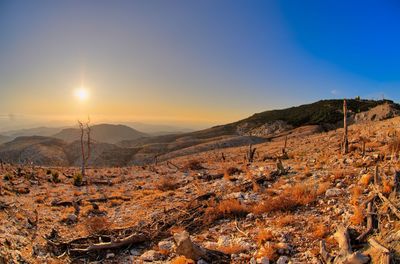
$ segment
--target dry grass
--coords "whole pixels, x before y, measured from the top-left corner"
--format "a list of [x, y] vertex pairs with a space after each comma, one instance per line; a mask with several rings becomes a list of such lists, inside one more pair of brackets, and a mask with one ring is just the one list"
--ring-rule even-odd
[[230, 176], [232, 176], [236, 174], [239, 174], [243, 172], [242, 170], [235, 167], [230, 167], [226, 169], [225, 168], [224, 174], [226, 174]]
[[397, 136], [395, 136], [389, 139], [387, 146], [387, 149], [390, 155], [391, 154], [393, 153], [396, 154], [399, 152], [400, 148], [400, 138]]
[[354, 212], [351, 218], [350, 219], [351, 224], [355, 225], [356, 226], [361, 225], [363, 223], [365, 215], [364, 212], [364, 208], [361, 206], [354, 206]]
[[362, 175], [362, 176], [359, 181], [360, 184], [366, 187], [367, 186], [368, 186], [372, 179], [373, 178], [371, 174], [369, 173], [367, 174]]
[[311, 172], [309, 167], [307, 165], [304, 170], [304, 174], [307, 178], [308, 177], [312, 176], [312, 172]]
[[328, 235], [329, 231], [329, 229], [326, 225], [322, 223], [319, 223], [315, 225], [312, 232], [312, 237], [315, 239], [320, 239], [324, 238]]
[[266, 229], [263, 229], [259, 231], [256, 237], [256, 240], [259, 245], [261, 245], [268, 241], [270, 241], [273, 237], [273, 235], [271, 231]]
[[191, 161], [187, 162], [183, 168], [185, 170], [200, 170], [204, 169], [204, 168], [200, 162], [201, 161], [195, 160], [189, 160]]
[[352, 206], [357, 206], [359, 204], [359, 200], [361, 195], [363, 191], [361, 187], [357, 186], [356, 186], [351, 189], [351, 197], [350, 204], [354, 205]]
[[346, 174], [346, 172], [342, 169], [336, 169], [338, 170], [334, 170], [333, 173], [333, 178], [334, 180], [341, 179], [345, 178]]
[[105, 232], [109, 230], [110, 226], [110, 222], [109, 221], [106, 217], [91, 217], [86, 220], [86, 227], [89, 234], [94, 235], [104, 234]]
[[170, 176], [163, 176], [165, 177], [161, 177], [156, 185], [157, 189], [162, 191], [166, 191], [175, 190], [178, 186], [178, 184], [174, 177]]
[[195, 262], [194, 261], [183, 256], [178, 256], [180, 257], [177, 257], [171, 261], [171, 264], [195, 264]]
[[383, 144], [381, 143], [383, 142], [377, 141], [373, 142], [367, 142], [366, 144], [366, 148], [370, 148], [374, 150], [379, 148], [382, 147]]
[[385, 177], [382, 177], [382, 193], [387, 194], [391, 193], [393, 189], [394, 185], [390, 180]]
[[205, 214], [204, 221], [207, 223], [211, 223], [216, 220], [223, 218], [230, 217], [241, 217], [247, 215], [249, 212], [249, 208], [246, 206], [241, 204], [238, 200], [234, 199], [227, 199], [229, 200], [224, 200], [216, 204], [212, 203], [209, 205], [211, 206], [206, 209]]
[[277, 227], [282, 228], [289, 225], [294, 224], [296, 221], [296, 217], [293, 215], [287, 214], [289, 215], [284, 215], [276, 219], [275, 224]]
[[233, 245], [225, 246], [220, 246], [216, 248], [215, 249], [215, 250], [223, 252], [223, 253], [231, 255], [232, 254], [237, 254], [242, 253], [248, 250], [244, 247], [240, 245], [236, 244]]
[[263, 246], [258, 250], [257, 255], [258, 258], [266, 257], [270, 260], [274, 261], [278, 259], [278, 257], [277, 248], [275, 244], [271, 243], [267, 243], [267, 244]]
[[277, 196], [264, 201], [264, 202], [256, 205], [252, 208], [252, 212], [257, 215], [269, 212], [280, 211], [291, 211], [299, 206], [303, 206], [315, 201], [318, 196], [325, 192], [329, 185], [328, 183], [324, 183], [317, 186], [310, 184], [297, 184], [289, 188], [285, 189], [282, 193]]

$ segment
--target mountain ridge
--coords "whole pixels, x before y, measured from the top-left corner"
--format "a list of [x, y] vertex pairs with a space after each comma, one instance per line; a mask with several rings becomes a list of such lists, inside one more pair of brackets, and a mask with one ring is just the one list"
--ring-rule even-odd
[[[322, 100], [314, 103], [278, 110], [265, 111], [235, 122], [189, 133], [164, 135], [152, 137], [123, 125], [116, 125], [100, 124], [92, 127], [92, 153], [89, 162], [90, 166], [123, 166], [147, 164], [154, 162], [155, 158], [162, 161], [181, 156], [212, 150], [262, 143], [282, 136], [304, 136], [341, 127], [343, 100]], [[34, 154], [37, 165], [55, 165], [50, 163], [55, 160], [56, 165], [78, 166], [80, 162], [80, 129], [65, 129], [53, 137], [20, 137], [0, 146], [0, 158], [13, 163], [21, 161], [21, 156], [25, 157], [27, 153]], [[347, 101], [349, 110], [348, 119], [350, 124], [355, 123], [381, 120], [400, 115], [400, 105], [388, 100], [375, 101], [351, 99]], [[99, 128], [109, 128], [99, 133]], [[122, 135], [114, 135], [119, 131], [123, 131]], [[53, 159], [57, 154], [59, 159]]]
[[[101, 142], [106, 143], [114, 144], [120, 141], [127, 140], [131, 140], [147, 136], [147, 134], [141, 132], [128, 126], [124, 125], [102, 124], [99, 124], [91, 126], [91, 135], [93, 140]], [[80, 130], [77, 128], [67, 128], [52, 136], [53, 137], [61, 139], [67, 142], [72, 142], [80, 139]]]

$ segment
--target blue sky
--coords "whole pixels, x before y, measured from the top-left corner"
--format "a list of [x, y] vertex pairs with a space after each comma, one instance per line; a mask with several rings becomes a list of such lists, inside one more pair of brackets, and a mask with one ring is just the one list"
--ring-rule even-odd
[[[400, 69], [400, 4], [395, 1], [199, 1], [102, 1], [36, 1], [0, 1], [0, 125], [20, 119], [75, 120], [77, 116], [89, 114], [99, 121], [113, 120], [176, 124], [195, 127], [230, 122], [264, 110], [292, 106], [327, 98], [355, 97], [399, 99]], [[82, 104], [73, 97], [73, 89], [83, 84], [90, 92], [90, 100]], [[11, 120], [6, 118], [11, 114], [15, 117]]]

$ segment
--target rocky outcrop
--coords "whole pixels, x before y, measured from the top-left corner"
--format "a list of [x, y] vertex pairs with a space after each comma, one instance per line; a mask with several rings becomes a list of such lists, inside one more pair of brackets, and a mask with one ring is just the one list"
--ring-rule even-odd
[[280, 120], [276, 120], [278, 121], [270, 122], [266, 123], [260, 126], [254, 127], [253, 128], [251, 123], [243, 123], [238, 125], [237, 130], [237, 131], [239, 135], [253, 136], [261, 136], [266, 137], [275, 135], [293, 129], [293, 126], [288, 124], [287, 122]]
[[354, 118], [354, 122], [358, 123], [362, 122], [373, 121], [379, 121], [394, 117], [399, 115], [400, 114], [400, 110], [396, 109], [393, 105], [394, 104], [386, 103], [385, 104], [379, 105], [367, 111], [355, 114]]

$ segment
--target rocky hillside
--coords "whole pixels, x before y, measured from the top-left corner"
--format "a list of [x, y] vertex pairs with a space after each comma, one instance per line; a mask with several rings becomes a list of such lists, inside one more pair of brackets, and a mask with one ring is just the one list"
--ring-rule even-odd
[[3, 164], [0, 168], [0, 263], [137, 263], [192, 264], [232, 263], [236, 264], [259, 263], [283, 264], [294, 263], [318, 264], [323, 263], [400, 263], [400, 130], [400, 116], [383, 121], [367, 121], [349, 126], [349, 153], [343, 154], [340, 147], [344, 129], [306, 135], [302, 133], [288, 138], [285, 150], [285, 139], [281, 137], [258, 144], [253, 162], [244, 159], [249, 150], [248, 146], [206, 151], [187, 155], [149, 166], [136, 166], [116, 168], [88, 169], [86, 178], [80, 181], [79, 168], [71, 167], [49, 168]]
[[[31, 164], [45, 166], [80, 166], [82, 158], [80, 141], [76, 141], [69, 143], [59, 139], [48, 137], [33, 136], [31, 137], [19, 137], [10, 142], [0, 145], [0, 159], [6, 162], [17, 164]], [[91, 145], [91, 149], [90, 158], [88, 162], [89, 166], [111, 167], [116, 166], [124, 166], [131, 161], [134, 155], [139, 150], [132, 148], [122, 148], [112, 144], [97, 142], [99, 143], [93, 142]]]
[[[119, 125], [96, 125], [92, 127], [92, 136], [93, 142], [89, 166], [101, 167], [139, 165], [149, 164], [158, 161], [163, 161], [174, 158], [208, 151], [241, 146], [245, 146], [257, 144], [286, 137], [290, 138], [315, 134], [342, 126], [341, 121], [343, 117], [342, 108], [343, 100], [327, 100], [286, 109], [263, 112], [237, 122], [190, 133], [168, 135], [152, 137], [125, 126]], [[17, 164], [27, 159], [25, 153], [35, 153], [35, 158], [30, 161], [38, 165], [76, 166], [80, 164], [80, 131], [76, 129], [65, 129], [53, 136], [59, 140], [47, 138], [45, 147], [40, 137], [26, 137], [18, 138], [4, 146], [0, 146], [0, 158]], [[348, 100], [349, 115], [348, 117], [349, 123], [356, 123], [383, 120], [398, 115], [400, 107], [392, 102], [388, 101]], [[21, 141], [27, 143], [21, 145]]]
[[[285, 109], [262, 112], [245, 119], [229, 124], [218, 126], [203, 130], [189, 133], [173, 135], [168, 135], [156, 137], [141, 138], [134, 140], [119, 141], [118, 145], [122, 147], [130, 147], [139, 148], [153, 151], [146, 151], [145, 160], [142, 155], [136, 162], [145, 162], [146, 160], [155, 156], [161, 156], [168, 157], [170, 152], [175, 152], [174, 157], [187, 153], [186, 148], [191, 148], [190, 153], [197, 152], [201, 152], [204, 148], [200, 147], [196, 152], [196, 146], [200, 146], [211, 141], [215, 142], [222, 138], [231, 137], [237, 138], [251, 136], [260, 138], [257, 141], [267, 141], [278, 137], [287, 136], [310, 135], [314, 133], [335, 129], [342, 126], [343, 114], [342, 110], [343, 106], [343, 100], [324, 100], [313, 103]], [[348, 110], [348, 119], [350, 123], [382, 120], [396, 116], [400, 114], [400, 105], [388, 100], [375, 101], [371, 100], [347, 100]], [[217, 149], [224, 144], [215, 145]], [[245, 137], [240, 141], [245, 142]]]
[[68, 166], [67, 158], [64, 151], [66, 144], [64, 141], [58, 139], [38, 136], [33, 136], [31, 137], [20, 137], [10, 142], [0, 145], [0, 159], [6, 162], [19, 163], [33, 163], [39, 165], [48, 165], [50, 164], [56, 166]]
[[[91, 126], [91, 135], [93, 140], [96, 141], [105, 143], [114, 144], [121, 141], [128, 140], [133, 140], [147, 136], [147, 135], [134, 129], [127, 126], [121, 125], [102, 124], [98, 125]], [[56, 134], [53, 137], [61, 139], [67, 142], [71, 142], [75, 141], [80, 140], [80, 130], [76, 128], [67, 128]]]

